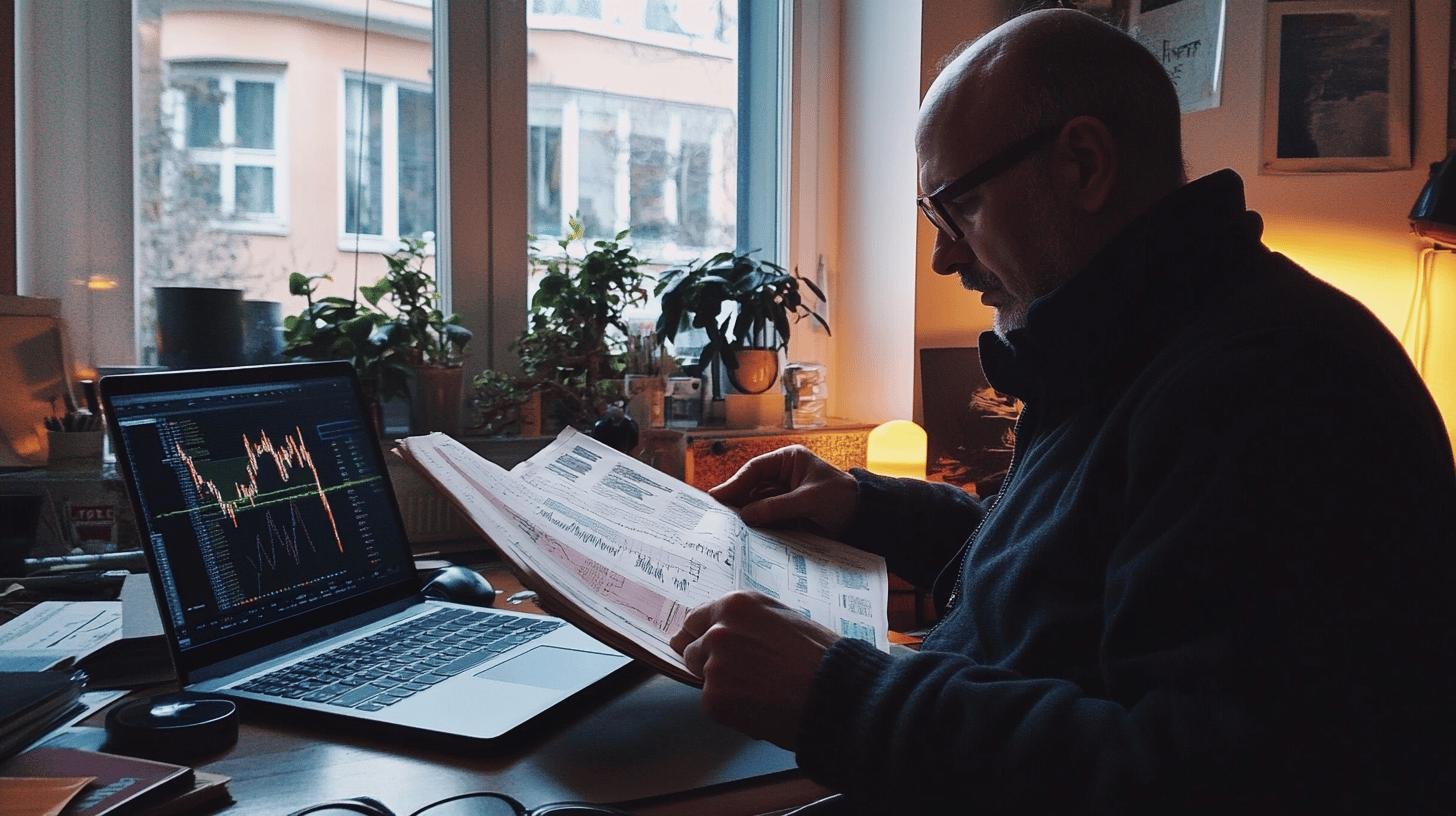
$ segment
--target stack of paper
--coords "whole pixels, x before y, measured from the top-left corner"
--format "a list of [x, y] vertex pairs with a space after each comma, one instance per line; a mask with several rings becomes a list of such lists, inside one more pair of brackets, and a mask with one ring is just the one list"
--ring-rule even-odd
[[81, 679], [62, 672], [0, 672], [0, 761], [13, 755], [62, 722], [80, 705], [78, 701], [82, 686]]
[[400, 443], [400, 453], [455, 502], [473, 525], [494, 543], [527, 586], [538, 591], [555, 610], [594, 637], [683, 682], [700, 683], [668, 643], [693, 608], [739, 588], [762, 592], [839, 634], [888, 648], [886, 613], [888, 578], [882, 558], [812, 534], [748, 528], [734, 511], [702, 492], [568, 428], [547, 448], [508, 472], [443, 434], [407, 438]]
[[118, 601], [43, 601], [0, 627], [0, 671], [38, 671], [78, 667], [87, 671], [89, 688], [120, 688], [164, 682], [175, 677], [152, 591], [146, 574], [127, 575]]

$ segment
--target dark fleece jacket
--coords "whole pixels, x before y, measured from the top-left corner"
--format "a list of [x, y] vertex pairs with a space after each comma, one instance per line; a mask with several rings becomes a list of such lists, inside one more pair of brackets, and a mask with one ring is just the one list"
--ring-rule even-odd
[[850, 794], [846, 801], [867, 810], [902, 812], [914, 804], [969, 813], [1448, 813], [1456, 808], [1456, 473], [1442, 418], [1400, 346], [1366, 309], [1261, 244], [1262, 220], [1245, 209], [1239, 176], [1224, 170], [1184, 186], [1138, 220], [1062, 288], [1032, 304], [1025, 329], [981, 338], [982, 365], [994, 387], [1025, 400], [1011, 473], [999, 496], [985, 504], [949, 486], [856, 473], [860, 503], [850, 542], [886, 556], [892, 570], [924, 586], [935, 578], [946, 615], [916, 656], [891, 656], [849, 639], [832, 646], [817, 672], [801, 731], [798, 761], [811, 777]]

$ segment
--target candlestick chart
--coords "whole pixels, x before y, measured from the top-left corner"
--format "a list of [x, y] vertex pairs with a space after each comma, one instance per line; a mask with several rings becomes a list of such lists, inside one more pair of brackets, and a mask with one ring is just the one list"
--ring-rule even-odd
[[156, 526], [188, 526], [198, 542], [198, 555], [219, 612], [277, 598], [342, 579], [352, 566], [368, 567], [379, 560], [369, 539], [351, 521], [361, 518], [360, 495], [380, 488], [383, 477], [372, 468], [354, 467], [357, 427], [346, 428], [293, 426], [232, 428], [229, 434], [181, 417], [157, 423], [159, 464], [171, 471], [178, 485], [180, 501], [151, 513]]

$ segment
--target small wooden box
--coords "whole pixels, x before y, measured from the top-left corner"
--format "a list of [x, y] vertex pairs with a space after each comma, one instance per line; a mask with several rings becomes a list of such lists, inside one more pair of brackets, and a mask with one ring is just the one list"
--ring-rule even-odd
[[744, 430], [719, 428], [653, 429], [645, 432], [639, 458], [657, 468], [696, 487], [706, 490], [728, 479], [752, 457], [790, 445], [801, 444], [829, 463], [841, 469], [864, 466], [868, 433], [874, 425], [844, 420], [832, 420], [825, 427], [810, 429], [790, 429], [771, 427]]

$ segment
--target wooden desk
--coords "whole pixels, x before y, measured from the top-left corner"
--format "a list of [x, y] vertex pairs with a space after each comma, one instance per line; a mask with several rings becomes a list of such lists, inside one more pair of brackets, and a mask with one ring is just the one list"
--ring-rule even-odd
[[[375, 735], [348, 733], [332, 722], [300, 722], [291, 714], [244, 715], [237, 745], [222, 755], [199, 762], [196, 768], [232, 777], [228, 787], [236, 803], [220, 812], [227, 814], [279, 816], [311, 803], [363, 795], [375, 797], [402, 814], [449, 795], [475, 790], [494, 790], [521, 797], [529, 807], [542, 804], [521, 792], [543, 788], [541, 774], [552, 774], [554, 761], [565, 775], [566, 763], [588, 763], [603, 779], [615, 774], [643, 778], [692, 750], [695, 734], [667, 731], [675, 744], [664, 752], [672, 756], [637, 765], [630, 760], [647, 746], [631, 746], [631, 737], [622, 738], [605, 712], [614, 708], [618, 720], [635, 716], [629, 701], [641, 698], [646, 683], [670, 683], [678, 707], [661, 715], [673, 718], [696, 718], [696, 711], [682, 708], [688, 688], [638, 670], [628, 678], [607, 681], [607, 694], [569, 703], [543, 720], [528, 724], [520, 743], [490, 751]], [[828, 791], [793, 772], [627, 804], [631, 813], [652, 816], [700, 814], [707, 816], [775, 813], [826, 795]], [[491, 583], [507, 594], [521, 588], [509, 572], [498, 566], [484, 570]], [[75, 747], [99, 748], [102, 735], [94, 731], [76, 736]], [[86, 720], [86, 725], [102, 726], [103, 714]], [[659, 789], [670, 789], [678, 779], [666, 781]]]

